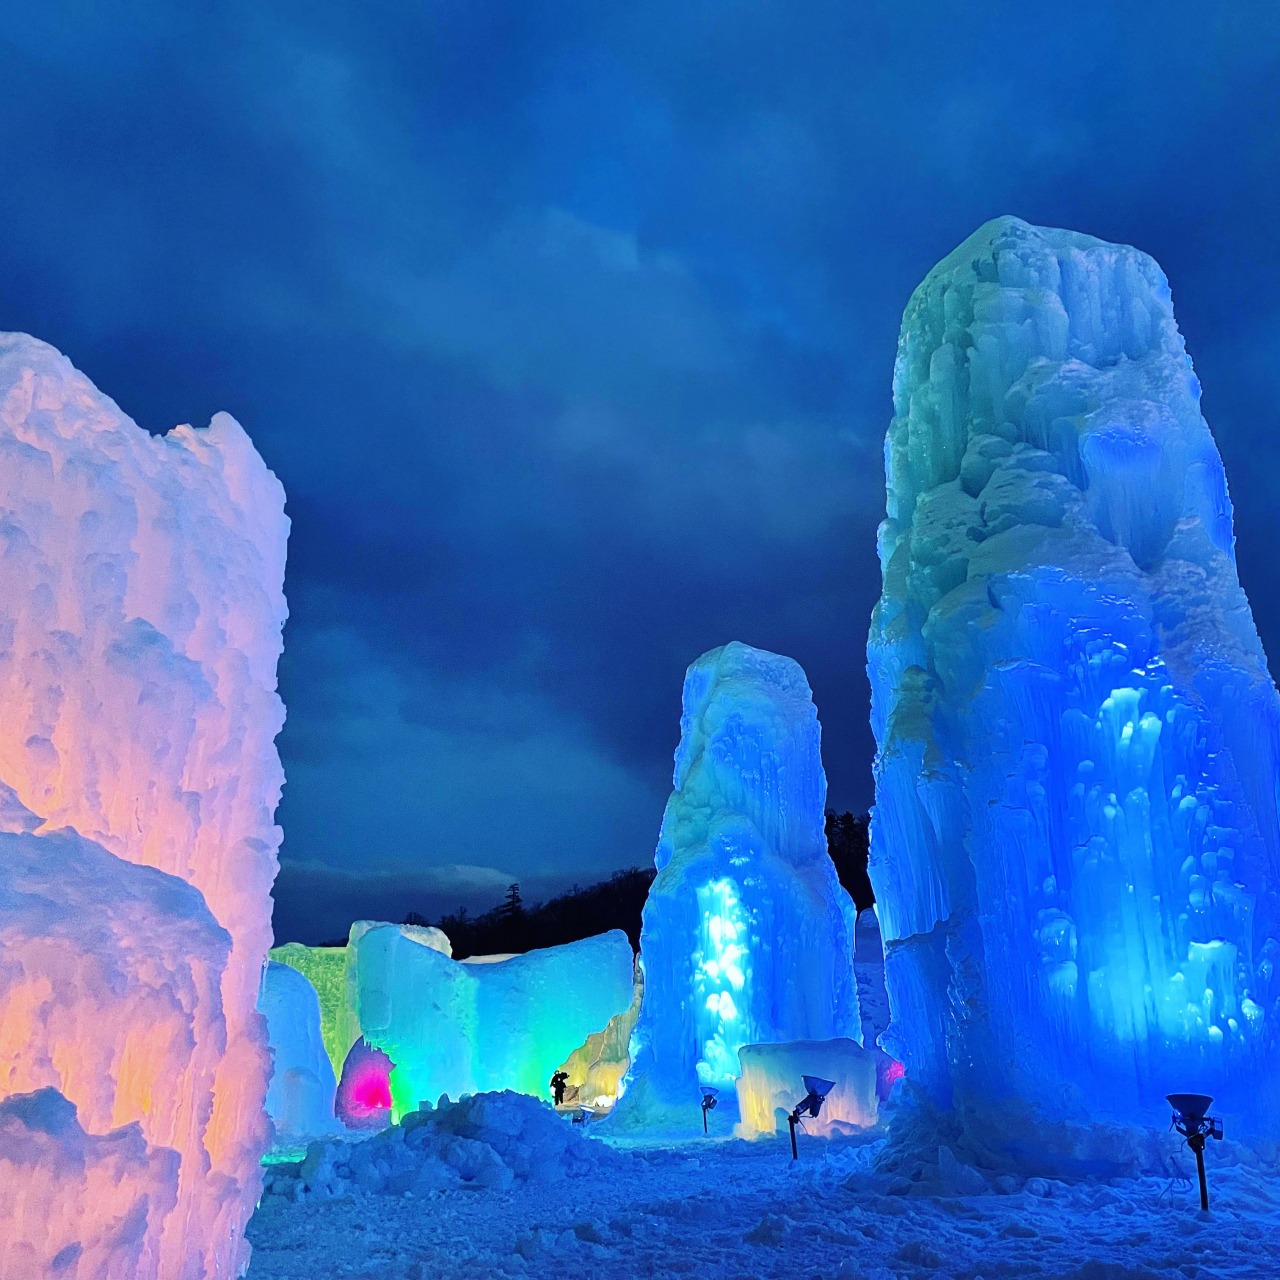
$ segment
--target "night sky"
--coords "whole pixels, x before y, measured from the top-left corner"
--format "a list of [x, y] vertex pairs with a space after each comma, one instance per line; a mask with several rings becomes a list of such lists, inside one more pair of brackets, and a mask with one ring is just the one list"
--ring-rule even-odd
[[531, 899], [650, 859], [669, 785], [684, 666], [730, 638], [790, 654], [807, 669], [822, 718], [832, 805], [862, 810], [872, 801], [863, 644], [879, 581], [873, 535], [884, 505], [881, 454], [898, 326], [908, 294], [933, 264], [984, 220], [1004, 212], [1141, 246], [1165, 267], [1236, 501], [1240, 569], [1268, 650], [1280, 654], [1274, 510], [1280, 473], [1280, 7], [1271, 1], [1082, 4], [812, 0], [624, 4], [598, 0], [130, 4], [40, 2], [7, 6], [0, 28], [0, 324], [53, 342], [144, 427], [157, 432], [226, 409], [240, 419], [288, 491], [290, 615], [280, 682], [288, 710], [277, 936], [313, 941], [343, 933], [351, 917], [491, 905], [513, 879]]

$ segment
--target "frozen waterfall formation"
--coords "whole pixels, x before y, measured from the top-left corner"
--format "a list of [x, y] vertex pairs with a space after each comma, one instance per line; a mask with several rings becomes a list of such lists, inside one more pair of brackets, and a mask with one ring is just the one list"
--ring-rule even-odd
[[0, 1276], [83, 1274], [188, 1280], [239, 1275], [249, 1258], [242, 1230], [257, 1200], [268, 1132], [263, 1103], [270, 1068], [265, 1027], [254, 1007], [267, 948], [279, 833], [273, 818], [283, 780], [274, 742], [284, 716], [275, 688], [285, 606], [282, 590], [287, 529], [281, 488], [236, 422], [220, 413], [206, 430], [178, 427], [160, 438], [142, 431], [52, 348], [20, 334], [0, 336], [0, 996]]
[[805, 674], [793, 660], [734, 642], [704, 655], [689, 667], [684, 684], [681, 738], [675, 757], [674, 790], [666, 807], [655, 858], [658, 873], [645, 905], [641, 941], [644, 997], [632, 1043], [634, 1065], [618, 1109], [619, 1124], [700, 1125], [699, 1085], [713, 1086], [732, 1103], [741, 1047], [749, 1044], [862, 1037], [853, 965], [855, 911], [828, 855], [824, 826], [826, 783], [820, 756], [820, 727]]
[[1274, 1129], [1280, 1080], [1280, 842], [1277, 825], [1277, 696], [1234, 564], [1232, 517], [1221, 460], [1199, 407], [1200, 389], [1174, 320], [1168, 285], [1155, 261], [1134, 249], [1006, 218], [985, 225], [929, 274], [906, 307], [894, 377], [894, 417], [886, 439], [887, 515], [879, 536], [884, 583], [867, 646], [878, 752], [871, 869], [884, 934], [893, 1022], [884, 1046], [943, 1102], [1016, 1095], [1059, 1117], [1086, 1108], [1128, 1119], [1153, 1119], [1171, 1089], [1210, 1092], [1225, 1112]]

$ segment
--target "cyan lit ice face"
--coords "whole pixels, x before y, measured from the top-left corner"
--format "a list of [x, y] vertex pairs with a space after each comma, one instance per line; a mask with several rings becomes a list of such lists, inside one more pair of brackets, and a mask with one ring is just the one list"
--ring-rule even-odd
[[709, 882], [698, 890], [700, 925], [697, 949], [694, 954], [694, 976], [700, 1056], [697, 1068], [700, 1083], [719, 1086], [732, 1083], [738, 1074], [738, 1049], [750, 1038], [743, 1012], [748, 1007], [747, 994], [751, 978], [750, 956], [746, 944], [750, 932], [736, 882], [726, 877]]

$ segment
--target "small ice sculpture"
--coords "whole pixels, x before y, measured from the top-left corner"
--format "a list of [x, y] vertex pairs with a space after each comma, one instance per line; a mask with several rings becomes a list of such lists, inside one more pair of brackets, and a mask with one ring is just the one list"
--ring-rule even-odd
[[566, 945], [536, 950], [500, 962], [475, 964], [455, 961], [425, 938], [397, 925], [368, 928], [357, 940], [358, 1016], [365, 1040], [388, 1053], [395, 1065], [390, 1081], [395, 1118], [439, 1097], [508, 1089], [546, 1097], [550, 1077], [574, 1049], [627, 1008], [633, 998], [633, 954], [625, 933], [617, 930]]
[[390, 1082], [394, 1065], [386, 1053], [370, 1045], [362, 1037], [353, 1044], [343, 1064], [336, 1093], [335, 1114], [350, 1129], [380, 1129], [392, 1124], [392, 1100]]
[[[0, 1096], [57, 1090], [77, 1114], [42, 1130], [22, 1180], [43, 1190], [26, 1201], [20, 1225], [0, 1199], [0, 1249], [22, 1236], [68, 1234], [59, 1266], [72, 1267], [77, 1247], [102, 1260], [93, 1273], [150, 1278], [236, 1277], [248, 1263], [243, 1228], [257, 1201], [269, 1128], [263, 1105], [270, 1067], [264, 1022], [255, 1008], [260, 972], [271, 938], [271, 889], [280, 834], [273, 817], [283, 777], [273, 741], [284, 717], [275, 682], [285, 608], [282, 590], [287, 530], [282, 489], [237, 423], [220, 413], [206, 430], [181, 426], [158, 438], [140, 429], [53, 349], [21, 334], [0, 336], [0, 780], [7, 785], [0, 824], [14, 842], [0, 859]], [[135, 1201], [131, 1190], [101, 1195], [101, 1158], [125, 1125], [130, 1188], [160, 1177], [176, 1179], [112, 1246], [105, 1244]], [[25, 1263], [7, 1274], [43, 1274]]]
[[667, 805], [655, 857], [658, 873], [645, 904], [641, 942], [644, 998], [632, 1044], [632, 1067], [616, 1116], [620, 1126], [700, 1127], [699, 1084], [732, 1092], [743, 1044], [862, 1035], [853, 965], [855, 911], [828, 855], [824, 826], [826, 783], [820, 756], [820, 728], [805, 674], [795, 661], [736, 642], [707, 653], [689, 667], [684, 684], [680, 743], [675, 756], [674, 791]]
[[892, 1026], [882, 1042], [942, 1102], [1027, 1098], [1051, 1117], [1087, 1108], [1123, 1119], [1158, 1119], [1169, 1090], [1203, 1090], [1234, 1118], [1274, 1129], [1280, 1121], [1280, 873], [1276, 778], [1280, 705], [1234, 562], [1232, 514], [1221, 460], [1199, 406], [1200, 390], [1174, 319], [1167, 281], [1153, 259], [1131, 248], [1005, 218], [986, 224], [930, 273], [906, 307], [894, 378], [894, 416], [885, 446], [889, 509], [879, 537], [884, 582], [867, 646], [878, 754], [870, 868], [884, 934]]
[[803, 1132], [822, 1137], [875, 1125], [878, 1115], [877, 1079], [879, 1051], [870, 1051], [846, 1037], [831, 1040], [749, 1045], [740, 1049], [740, 1074], [735, 1084], [740, 1117], [738, 1134], [748, 1138], [788, 1131], [787, 1116], [806, 1093], [803, 1076], [818, 1076], [835, 1083], [818, 1116], [803, 1120]]
[[273, 1066], [265, 1104], [275, 1130], [274, 1147], [294, 1149], [338, 1129], [334, 1109], [336, 1079], [321, 1037], [319, 998], [310, 981], [294, 968], [269, 961], [264, 970], [258, 1006], [266, 1019]]

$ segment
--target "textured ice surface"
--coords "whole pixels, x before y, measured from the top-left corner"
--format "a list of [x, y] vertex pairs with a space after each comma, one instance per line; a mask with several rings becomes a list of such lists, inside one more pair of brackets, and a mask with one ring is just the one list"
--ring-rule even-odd
[[674, 790], [665, 811], [655, 858], [658, 873], [645, 904], [640, 953], [646, 991], [632, 1045], [632, 1068], [615, 1122], [625, 1126], [652, 1124], [700, 1126], [699, 1083], [732, 1092], [743, 1044], [861, 1035], [853, 962], [855, 910], [829, 858], [824, 830], [825, 777], [820, 759], [820, 729], [807, 680], [795, 661], [736, 642], [707, 653], [689, 667], [684, 684], [681, 738], [675, 757]]
[[642, 1004], [643, 984], [637, 963], [633, 998], [628, 1008], [611, 1019], [603, 1029], [588, 1036], [587, 1040], [572, 1053], [560, 1067], [567, 1075], [564, 1103], [584, 1106], [598, 1110], [610, 1108], [615, 1102], [630, 1063], [630, 1042]]
[[[10, 1066], [0, 1096], [51, 1086], [75, 1106], [88, 1144], [136, 1118], [148, 1169], [166, 1165], [149, 1154], [172, 1148], [182, 1159], [173, 1212], [152, 1199], [137, 1271], [123, 1252], [111, 1262], [123, 1275], [181, 1277], [236, 1275], [248, 1257], [241, 1231], [256, 1201], [268, 1125], [262, 1106], [269, 1069], [264, 1025], [255, 1008], [260, 971], [270, 940], [270, 899], [279, 833], [272, 819], [282, 780], [274, 739], [284, 715], [274, 684], [285, 610], [282, 586], [287, 529], [282, 490], [235, 421], [220, 413], [206, 430], [179, 427], [160, 438], [144, 433], [53, 349], [23, 335], [3, 335], [0, 352], [0, 777], [39, 827], [0, 861], [1, 925], [18, 949], [0, 1005], [0, 1054]], [[50, 1216], [71, 1203], [90, 1206], [77, 1227], [86, 1243], [120, 1204], [86, 1191], [92, 1168], [67, 1157], [44, 1172]], [[5, 825], [11, 833], [36, 829], [5, 805]], [[74, 930], [56, 945], [52, 940], [69, 918]], [[80, 840], [46, 833], [70, 827]], [[17, 1229], [0, 1219], [0, 1239]]]
[[416, 931], [391, 924], [370, 928], [357, 938], [358, 1015], [364, 1038], [386, 1052], [395, 1065], [390, 1082], [397, 1116], [441, 1097], [505, 1089], [545, 1096], [550, 1076], [576, 1048], [629, 1006], [633, 995], [633, 954], [625, 934], [617, 930], [566, 945], [537, 950], [498, 963], [471, 965], [453, 960]]
[[740, 1118], [739, 1133], [746, 1138], [788, 1131], [787, 1114], [807, 1095], [802, 1076], [816, 1076], [835, 1083], [817, 1118], [803, 1117], [803, 1131], [819, 1137], [874, 1125], [878, 1118], [877, 1054], [844, 1037], [830, 1040], [748, 1045], [739, 1050], [741, 1068], [736, 1087]]
[[321, 1036], [319, 998], [310, 981], [295, 968], [269, 961], [264, 970], [258, 1006], [266, 1019], [273, 1066], [265, 1104], [275, 1130], [275, 1146], [295, 1148], [307, 1139], [329, 1134], [340, 1128], [334, 1110], [336, 1079]]
[[154, 1259], [150, 1258], [149, 1224], [164, 1219], [174, 1208], [179, 1177], [177, 1152], [148, 1145], [136, 1123], [98, 1134], [86, 1133], [77, 1120], [76, 1108], [54, 1088], [46, 1088], [30, 1094], [15, 1093], [0, 1102], [0, 1275], [15, 1280], [41, 1280], [45, 1277], [102, 1277], [109, 1280], [155, 1275]]
[[1174, 321], [1168, 285], [1157, 264], [1140, 251], [1005, 218], [985, 225], [928, 275], [906, 308], [894, 378], [894, 417], [886, 439], [887, 517], [879, 535], [884, 584], [867, 647], [879, 757], [870, 867], [884, 934], [893, 1023], [884, 1045], [943, 1101], [1020, 1095], [1056, 1115], [1087, 1105], [1122, 1118], [1157, 1118], [1169, 1089], [1211, 1092], [1225, 1111], [1275, 1127], [1280, 1076], [1280, 922], [1276, 784], [1278, 699], [1234, 564], [1232, 516], [1221, 460], [1199, 407], [1200, 389]]
[[269, 954], [272, 961], [295, 969], [308, 980], [316, 991], [319, 1003], [322, 1040], [336, 1079], [340, 1077], [348, 1052], [361, 1035], [355, 1009], [356, 987], [353, 969], [355, 948], [349, 947], [312, 947], [297, 943], [289, 943], [272, 949]]

